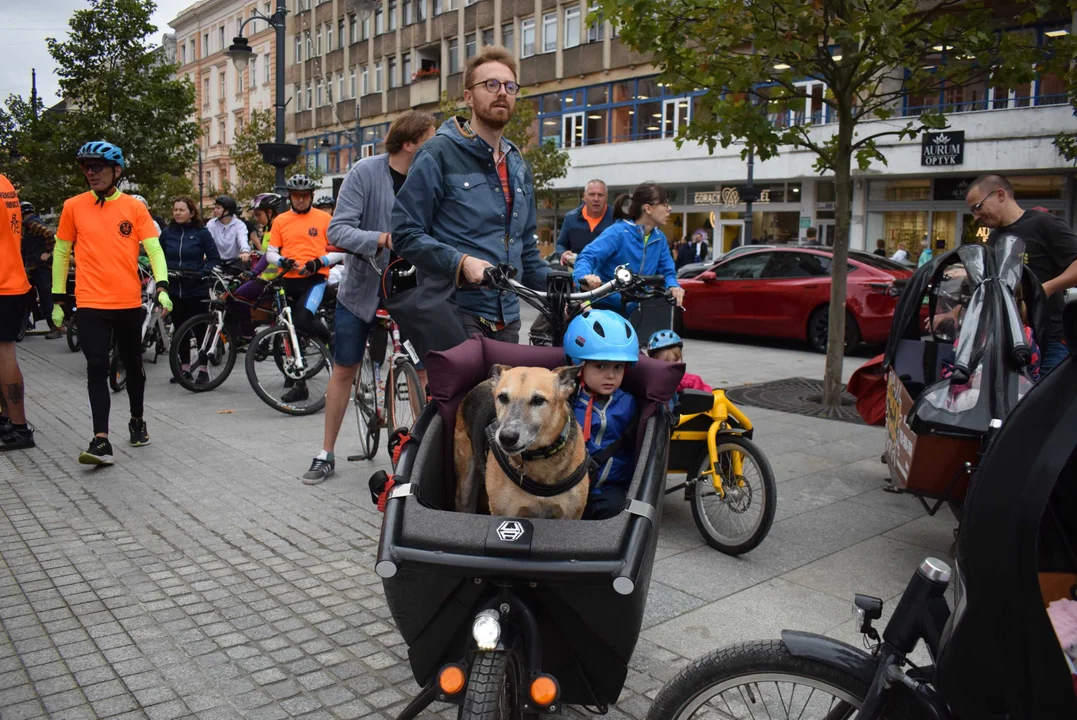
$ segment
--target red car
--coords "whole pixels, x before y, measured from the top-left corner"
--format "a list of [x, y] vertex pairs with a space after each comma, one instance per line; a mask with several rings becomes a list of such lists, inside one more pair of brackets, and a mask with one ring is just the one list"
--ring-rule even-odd
[[[824, 248], [791, 247], [762, 249], [719, 261], [696, 278], [679, 280], [685, 291], [685, 312], [678, 315], [684, 330], [723, 332], [807, 340], [816, 351], [825, 352], [827, 345], [832, 253]], [[850, 350], [862, 342], [881, 343], [888, 337], [897, 300], [897, 290], [913, 274], [913, 269], [881, 257], [850, 250], [847, 291], [846, 345]]]

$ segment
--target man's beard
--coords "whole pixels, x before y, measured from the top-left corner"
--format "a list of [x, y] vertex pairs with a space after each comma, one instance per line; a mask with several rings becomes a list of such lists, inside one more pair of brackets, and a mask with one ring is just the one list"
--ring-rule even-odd
[[[495, 130], [500, 130], [505, 127], [511, 118], [512, 112], [507, 105], [490, 105], [490, 112], [480, 111], [477, 107], [473, 109], [475, 115], [482, 123]], [[492, 114], [495, 107], [503, 108], [509, 111], [507, 115], [503, 118], [498, 115]]]

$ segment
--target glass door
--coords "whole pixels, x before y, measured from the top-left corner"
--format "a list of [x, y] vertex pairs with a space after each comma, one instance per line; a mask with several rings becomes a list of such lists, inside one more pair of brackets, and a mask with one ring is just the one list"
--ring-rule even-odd
[[582, 112], [576, 113], [566, 114], [562, 116], [562, 133], [563, 147], [567, 148], [576, 147], [582, 147], [585, 143], [585, 114]]
[[677, 136], [679, 129], [690, 121], [690, 104], [687, 98], [665, 100], [663, 103], [662, 126], [662, 138], [673, 138]]
[[[931, 247], [935, 256], [939, 255], [956, 247], [958, 234], [957, 227], [957, 211], [933, 211], [932, 216], [932, 228], [930, 236]], [[918, 253], [923, 248], [917, 248]]]
[[743, 244], [744, 232], [744, 220], [721, 220], [717, 237], [721, 243], [722, 251], [723, 254], [728, 251]]
[[833, 247], [835, 238], [835, 232], [836, 222], [833, 220], [819, 220], [817, 230], [817, 243], [829, 247]]

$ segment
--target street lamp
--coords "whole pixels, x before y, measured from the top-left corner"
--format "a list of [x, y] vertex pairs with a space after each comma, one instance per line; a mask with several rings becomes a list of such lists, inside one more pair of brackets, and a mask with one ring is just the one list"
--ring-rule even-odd
[[275, 182], [275, 191], [281, 195], [286, 194], [284, 169], [295, 162], [301, 149], [298, 144], [285, 143], [285, 20], [287, 13], [286, 0], [277, 0], [276, 10], [274, 14], [267, 16], [256, 10], [239, 27], [235, 38], [226, 53], [232, 60], [237, 72], [243, 72], [254, 54], [247, 39], [242, 33], [247, 24], [255, 20], [262, 20], [275, 29], [275, 62], [276, 68], [275, 107], [275, 141], [271, 143], [259, 143], [258, 147], [266, 163], [276, 167]]

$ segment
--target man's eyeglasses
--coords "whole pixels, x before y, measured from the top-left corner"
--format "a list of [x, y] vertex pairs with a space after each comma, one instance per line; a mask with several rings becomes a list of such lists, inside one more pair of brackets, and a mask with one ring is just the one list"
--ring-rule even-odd
[[518, 92], [520, 88], [519, 84], [513, 81], [509, 81], [503, 82], [496, 79], [488, 79], [486, 81], [472, 85], [469, 89], [479, 86], [484, 86], [487, 91], [496, 95], [503, 87], [508, 95], [515, 96]]
[[985, 197], [979, 202], [971, 206], [970, 209], [971, 213], [978, 214], [981, 210], [986, 201], [997, 194], [993, 192]]
[[83, 173], [90, 173], [99, 174], [109, 167], [109, 163], [99, 162], [81, 162], [80, 167]]

